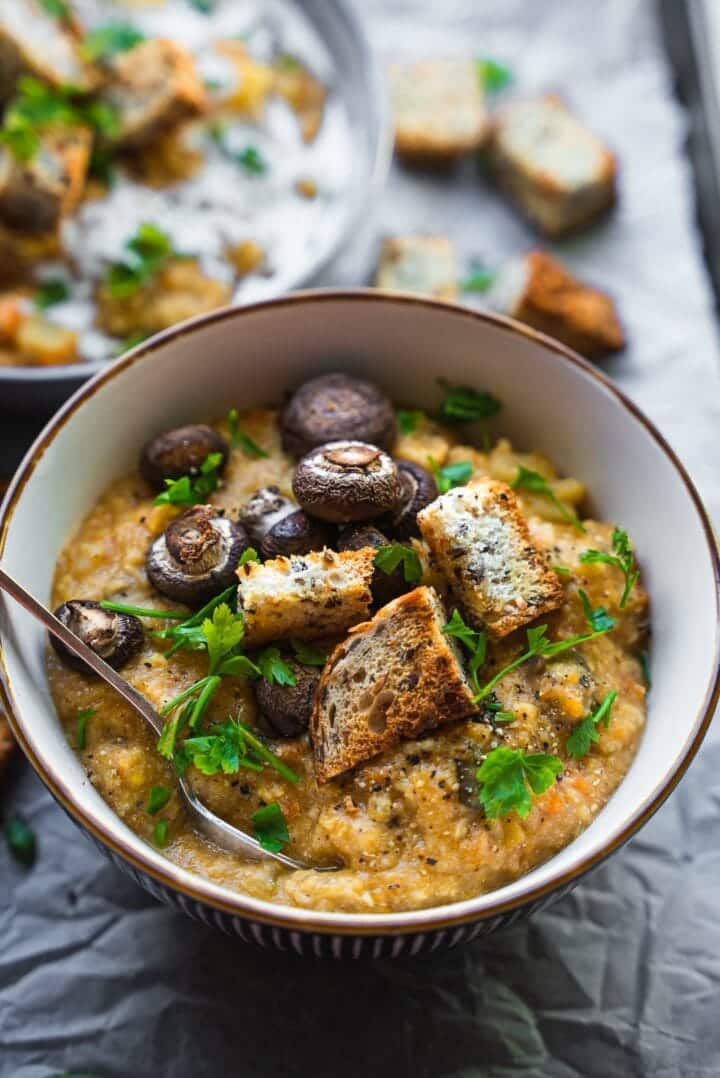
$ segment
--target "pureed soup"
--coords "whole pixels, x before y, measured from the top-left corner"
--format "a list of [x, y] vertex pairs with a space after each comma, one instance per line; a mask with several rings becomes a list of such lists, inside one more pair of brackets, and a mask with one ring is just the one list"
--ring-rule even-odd
[[[578, 517], [586, 493], [580, 481], [558, 477], [547, 458], [490, 440], [483, 421], [502, 407], [488, 393], [446, 385], [436, 418], [415, 410], [397, 410], [376, 386], [336, 373], [296, 388], [284, 410], [264, 409], [159, 434], [138, 453], [138, 471], [118, 479], [92, 508], [60, 554], [52, 593], [61, 617], [167, 716], [160, 741], [118, 697], [64, 654], [49, 653], [50, 680], [59, 717], [93, 785], [126, 823], [173, 861], [215, 882], [263, 899], [320, 910], [377, 913], [429, 907], [482, 894], [519, 877], [557, 852], [587, 827], [621, 781], [635, 754], [645, 719], [647, 607], [630, 539], [620, 526]], [[175, 787], [180, 771], [214, 812], [258, 837], [263, 846], [313, 864], [341, 863], [340, 871], [291, 870], [271, 860], [251, 861], [219, 851], [191, 830]]]

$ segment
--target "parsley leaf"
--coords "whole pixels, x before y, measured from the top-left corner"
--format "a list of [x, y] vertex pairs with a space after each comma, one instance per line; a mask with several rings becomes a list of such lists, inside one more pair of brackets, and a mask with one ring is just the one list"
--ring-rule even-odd
[[257, 147], [249, 146], [238, 153], [232, 155], [234, 160], [243, 167], [246, 172], [251, 175], [261, 175], [265, 173], [268, 167], [265, 160]]
[[153, 832], [153, 841], [155, 846], [162, 849], [166, 847], [168, 840], [169, 823], [167, 819], [161, 817], [156, 823]]
[[472, 422], [490, 418], [498, 414], [502, 408], [501, 402], [487, 391], [478, 391], [471, 387], [463, 385], [453, 385], [441, 379], [439, 383], [445, 390], [446, 396], [441, 408], [441, 417], [450, 422]]
[[501, 746], [492, 750], [478, 770], [476, 775], [479, 786], [479, 799], [489, 820], [505, 816], [514, 810], [522, 819], [528, 815], [532, 807], [531, 793], [540, 794], [546, 791], [556, 780], [562, 769], [562, 761], [557, 757], [546, 754], [527, 754], [520, 750]]
[[525, 489], [545, 496], [555, 505], [562, 517], [580, 531], [585, 532], [585, 527], [574, 512], [570, 509], [556, 496], [549, 483], [542, 475], [526, 468], [521, 465], [518, 469], [517, 475], [511, 484], [513, 489]]
[[616, 526], [613, 531], [612, 538], [612, 554], [591, 549], [582, 552], [579, 557], [580, 563], [605, 563], [619, 569], [623, 574], [625, 583], [619, 602], [619, 608], [624, 610], [631, 591], [639, 576], [639, 571], [635, 567], [635, 558], [633, 548], [627, 532]]
[[593, 631], [603, 633], [609, 631], [615, 627], [616, 620], [607, 614], [606, 610], [603, 606], [593, 609], [586, 593], [580, 588], [578, 592], [580, 598], [587, 623]]
[[302, 665], [323, 667], [327, 660], [327, 654], [310, 644], [300, 639], [291, 639], [291, 645], [297, 662]]
[[45, 310], [54, 305], [63, 302], [69, 298], [70, 294], [70, 289], [67, 283], [63, 278], [56, 277], [46, 279], [39, 284], [34, 297], [35, 306], [41, 310]]
[[480, 693], [480, 688], [477, 675], [480, 668], [485, 662], [487, 650], [487, 634], [481, 631], [477, 631], [467, 625], [458, 610], [454, 609], [451, 619], [444, 627], [442, 631], [447, 635], [459, 639], [470, 654], [468, 669], [475, 692]]
[[275, 853], [280, 852], [290, 839], [285, 818], [280, 805], [276, 802], [272, 802], [253, 813], [252, 820], [255, 836], [263, 849]]
[[231, 436], [231, 444], [232, 448], [239, 448], [248, 456], [256, 458], [268, 458], [269, 454], [259, 446], [246, 434], [239, 429], [238, 422], [238, 414], [237, 410], [233, 408], [228, 414], [227, 421]]
[[428, 458], [431, 470], [435, 478], [439, 493], [444, 494], [457, 485], [463, 485], [471, 479], [473, 472], [473, 467], [471, 461], [460, 461], [441, 467], [439, 467], [432, 457]]
[[145, 40], [145, 35], [135, 27], [126, 23], [113, 22], [96, 28], [88, 33], [82, 45], [83, 56], [90, 62], [109, 59], [122, 52], [130, 50]]
[[89, 708], [79, 712], [76, 718], [76, 748], [82, 752], [86, 747], [86, 730], [88, 721], [96, 714], [95, 708]]
[[484, 88], [488, 93], [493, 93], [503, 89], [513, 81], [513, 74], [507, 66], [490, 58], [478, 58], [476, 62], [477, 73]]
[[403, 578], [406, 583], [418, 583], [422, 578], [422, 567], [418, 556], [414, 549], [405, 545], [393, 543], [378, 549], [374, 559], [374, 566], [387, 575], [392, 574], [401, 563], [403, 567]]
[[135, 235], [128, 240], [125, 245], [126, 254], [123, 259], [110, 265], [105, 276], [105, 283], [114, 298], [125, 298], [135, 293], [152, 279], [168, 259], [176, 253], [173, 248], [169, 236], [150, 222], [145, 222], [140, 225]]
[[21, 864], [30, 868], [34, 864], [36, 857], [36, 840], [34, 832], [24, 819], [19, 816], [15, 816], [6, 822], [4, 830], [6, 841], [13, 857]]
[[230, 608], [225, 602], [213, 609], [212, 616], [202, 620], [202, 634], [205, 640], [209, 657], [209, 672], [211, 676], [218, 671], [224, 659], [228, 657], [240, 643], [244, 636], [244, 620], [242, 614], [232, 612]]
[[172, 796], [173, 791], [169, 788], [161, 785], [153, 785], [150, 790], [148, 797], [147, 812], [151, 815], [155, 815], [166, 806]]
[[488, 291], [493, 285], [497, 277], [497, 273], [486, 266], [479, 260], [472, 260], [469, 274], [461, 283], [461, 291], [468, 292], [482, 293]]
[[611, 691], [606, 696], [597, 710], [584, 718], [575, 728], [566, 740], [566, 750], [574, 759], [579, 760], [585, 757], [593, 744], [600, 740], [597, 728], [601, 722], [605, 728], [609, 727], [612, 706], [618, 694], [616, 691]]
[[66, 20], [69, 16], [69, 12], [67, 4], [64, 0], [40, 0], [41, 5], [46, 12], [52, 16], [61, 20]]
[[207, 776], [219, 773], [234, 774], [241, 768], [260, 771], [264, 764], [268, 764], [290, 783], [297, 784], [299, 777], [272, 752], [242, 723], [232, 718], [221, 724], [213, 724], [209, 734], [197, 737], [186, 738], [176, 756], [182, 770], [191, 763]]
[[401, 410], [397, 410], [397, 420], [399, 429], [403, 435], [408, 435], [415, 432], [418, 426], [425, 419], [425, 414], [420, 410]]
[[252, 562], [257, 562], [260, 560], [257, 551], [252, 547], [248, 547], [243, 553], [240, 558], [238, 564], [239, 567]]
[[215, 0], [188, 0], [188, 2], [194, 9], [203, 14], [209, 14], [213, 12]]
[[292, 687], [296, 685], [297, 680], [288, 664], [283, 660], [278, 647], [270, 647], [263, 650], [257, 657], [257, 664], [265, 681], [269, 684], [283, 685]]
[[223, 454], [219, 452], [209, 453], [199, 470], [197, 477], [183, 476], [178, 479], [164, 479], [166, 489], [153, 500], [155, 505], [169, 504], [182, 505], [193, 505], [206, 502], [209, 495], [217, 491], [219, 480], [219, 471], [223, 462]]

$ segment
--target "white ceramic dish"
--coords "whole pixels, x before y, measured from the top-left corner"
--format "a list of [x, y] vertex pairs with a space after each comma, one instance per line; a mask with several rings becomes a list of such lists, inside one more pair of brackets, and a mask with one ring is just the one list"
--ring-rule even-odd
[[57, 721], [46, 682], [44, 633], [19, 609], [0, 602], [4, 696], [16, 734], [37, 772], [60, 803], [113, 859], [156, 895], [241, 937], [309, 953], [351, 954], [416, 952], [465, 939], [507, 923], [561, 893], [630, 837], [670, 794], [700, 744], [718, 698], [718, 553], [706, 514], [684, 470], [652, 425], [600, 374], [562, 346], [513, 322], [422, 299], [360, 291], [305, 293], [239, 310], [226, 309], [169, 331], [122, 358], [81, 389], [45, 429], [19, 469], [2, 509], [0, 540], [3, 566], [47, 602], [56, 555], [70, 531], [112, 479], [135, 465], [139, 445], [156, 430], [224, 413], [230, 401], [240, 408], [279, 400], [286, 389], [321, 371], [340, 368], [375, 379], [397, 401], [420, 407], [437, 404], [437, 376], [489, 389], [505, 403], [500, 425], [519, 446], [541, 448], [564, 470], [585, 480], [602, 517], [622, 523], [633, 537], [651, 599], [653, 635], [648, 725], [630, 772], [601, 814], [575, 842], [531, 873], [498, 891], [456, 904], [401, 914], [368, 916], [311, 912], [269, 904], [223, 889], [173, 865], [124, 826], [89, 784]]

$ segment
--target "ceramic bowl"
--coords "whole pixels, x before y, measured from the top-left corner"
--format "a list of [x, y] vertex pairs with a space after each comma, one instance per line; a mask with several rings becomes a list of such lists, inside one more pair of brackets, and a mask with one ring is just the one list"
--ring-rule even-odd
[[225, 889], [175, 866], [126, 827], [93, 789], [63, 735], [48, 694], [43, 631], [19, 608], [3, 600], [0, 610], [4, 698], [16, 735], [39, 776], [70, 815], [113, 860], [158, 897], [243, 939], [304, 953], [357, 956], [414, 953], [466, 940], [507, 924], [569, 889], [582, 875], [620, 847], [657, 809], [680, 779], [706, 732], [718, 695], [718, 553], [704, 509], [682, 465], [649, 421], [603, 376], [560, 344], [507, 320], [424, 299], [361, 291], [304, 293], [242, 309], [225, 309], [168, 331], [122, 358], [82, 388], [47, 426], [21, 465], [2, 508], [2, 565], [47, 603], [56, 557], [71, 530], [113, 479], [135, 465], [140, 445], [157, 430], [226, 413], [229, 401], [241, 408], [278, 401], [287, 388], [323, 371], [342, 369], [376, 380], [396, 401], [420, 408], [437, 405], [437, 376], [488, 389], [504, 402], [500, 427], [522, 448], [536, 447], [587, 484], [597, 513], [628, 528], [637, 548], [652, 607], [651, 691], [647, 726], [634, 763], [617, 792], [587, 830], [555, 857], [504, 888], [460, 903], [392, 915], [318, 913], [270, 904]]

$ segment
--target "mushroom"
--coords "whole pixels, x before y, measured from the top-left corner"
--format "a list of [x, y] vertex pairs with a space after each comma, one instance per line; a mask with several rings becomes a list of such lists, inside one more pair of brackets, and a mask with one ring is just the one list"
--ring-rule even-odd
[[315, 667], [303, 666], [284, 654], [283, 658], [296, 680], [295, 686], [272, 684], [261, 678], [254, 682], [255, 697], [263, 716], [274, 735], [288, 738], [297, 737], [304, 733], [308, 727], [315, 694], [320, 678], [320, 670]]
[[201, 605], [235, 582], [235, 573], [242, 553], [249, 545], [247, 534], [242, 526], [218, 514], [217, 508], [211, 505], [199, 505], [190, 509], [174, 520], [162, 534], [150, 545], [146, 561], [146, 572], [152, 584], [162, 594], [189, 605]]
[[297, 507], [291, 500], [282, 495], [277, 486], [269, 486], [258, 489], [241, 508], [239, 512], [239, 522], [246, 530], [253, 545], [259, 548], [268, 531], [282, 519], [295, 511]]
[[389, 455], [376, 446], [357, 441], [346, 440], [328, 443], [313, 450], [299, 461], [293, 481], [293, 491], [302, 508], [310, 515], [331, 522], [343, 523], [373, 519], [397, 509], [403, 498], [403, 488], [398, 467]]
[[212, 428], [206, 425], [188, 425], [162, 433], [146, 444], [142, 452], [140, 462], [140, 471], [144, 479], [154, 488], [161, 489], [164, 479], [178, 479], [185, 475], [194, 476], [198, 474], [201, 466], [211, 453], [221, 453], [222, 459], [219, 470], [223, 470], [229, 455], [229, 448], [225, 440]]
[[[336, 545], [338, 551], [363, 549], [368, 548], [380, 549], [390, 544], [390, 541], [384, 533], [372, 525], [362, 524], [345, 528], [341, 532]], [[405, 583], [403, 568], [400, 564], [393, 572], [389, 574], [376, 567], [373, 574], [371, 589], [375, 605], [382, 606], [415, 586]]]
[[403, 540], [421, 535], [416, 518], [418, 513], [438, 497], [439, 493], [435, 479], [431, 472], [416, 463], [397, 459], [396, 463], [400, 473], [403, 490], [403, 499], [398, 509], [387, 518], [385, 525], [393, 536]]
[[284, 449], [298, 459], [319, 445], [342, 438], [368, 442], [389, 450], [395, 441], [396, 425], [394, 409], [389, 399], [372, 383], [340, 373], [333, 373], [312, 379], [299, 387], [291, 397], [281, 416], [282, 442]]
[[[57, 608], [53, 613], [71, 632], [86, 644], [101, 658], [115, 669], [120, 668], [141, 650], [144, 640], [143, 624], [134, 616], [107, 611], [95, 600], [70, 600]], [[87, 675], [95, 676], [86, 663], [52, 635], [50, 641], [57, 654], [67, 665]]]
[[300, 555], [321, 550], [332, 543], [333, 537], [331, 529], [320, 521], [311, 519], [301, 510], [296, 510], [278, 521], [267, 533], [261, 544], [261, 555], [264, 560], [281, 556]]

